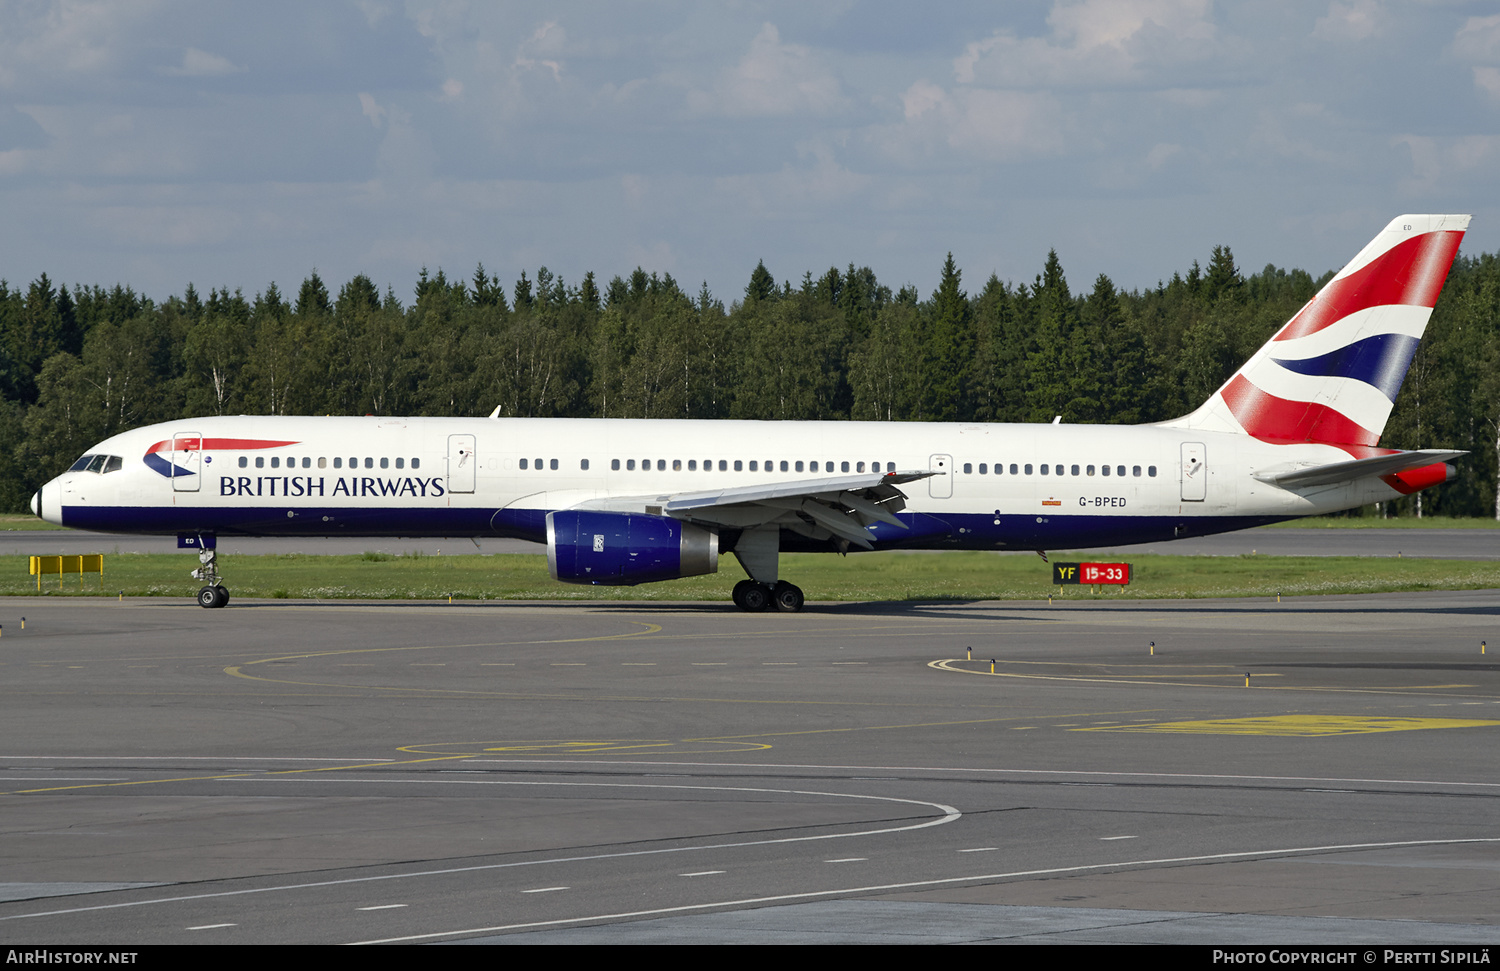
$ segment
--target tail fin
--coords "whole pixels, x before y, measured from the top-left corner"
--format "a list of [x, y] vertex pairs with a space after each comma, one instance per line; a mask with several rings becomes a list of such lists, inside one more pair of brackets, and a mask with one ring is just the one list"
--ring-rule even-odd
[[1469, 215], [1402, 215], [1385, 228], [1196, 412], [1165, 425], [1237, 433], [1278, 444], [1313, 442], [1342, 446], [1357, 458], [1377, 444], [1470, 219]]

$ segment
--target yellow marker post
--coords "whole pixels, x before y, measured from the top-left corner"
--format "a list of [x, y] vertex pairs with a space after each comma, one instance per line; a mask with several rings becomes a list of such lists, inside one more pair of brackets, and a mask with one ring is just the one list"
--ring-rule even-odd
[[1149, 647], [1149, 655], [1154, 657], [1154, 651], [1155, 645], [1154, 641], [1151, 641]]
[[966, 656], [966, 660], [972, 660], [972, 646], [970, 646], [965, 650], [967, 651]]
[[990, 673], [993, 674], [995, 673], [995, 663], [994, 659], [990, 659]]

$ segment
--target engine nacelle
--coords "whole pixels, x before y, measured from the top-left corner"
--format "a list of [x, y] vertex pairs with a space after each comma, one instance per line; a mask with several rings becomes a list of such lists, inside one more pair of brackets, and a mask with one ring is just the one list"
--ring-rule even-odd
[[552, 578], [565, 582], [605, 585], [629, 585], [713, 573], [718, 569], [718, 533], [667, 517], [629, 513], [564, 510], [546, 514], [548, 568]]

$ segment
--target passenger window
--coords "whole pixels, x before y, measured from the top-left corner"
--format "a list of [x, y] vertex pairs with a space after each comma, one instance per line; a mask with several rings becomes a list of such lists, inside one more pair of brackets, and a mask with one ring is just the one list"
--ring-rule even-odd
[[[719, 471], [728, 471], [728, 465], [727, 460], [719, 460], [718, 467]], [[740, 464], [738, 460], [735, 463], [735, 471], [740, 471]]]
[[420, 468], [420, 460], [414, 457], [411, 461], [410, 467], [415, 470]]
[[799, 473], [803, 471], [803, 461], [799, 460], [795, 462], [795, 471]]
[[403, 457], [397, 457], [395, 460], [395, 468], [399, 470], [404, 468], [404, 461], [405, 461]]
[[1148, 477], [1156, 477], [1157, 473], [1157, 466], [1148, 466]]
[[519, 466], [520, 470], [528, 470], [528, 460], [525, 458], [521, 458], [519, 461]]
[[1111, 474], [1111, 468], [1107, 465], [1103, 465], [1100, 470], [1102, 474], [1107, 477]]
[[680, 459], [673, 459], [672, 462], [672, 471], [682, 471], [682, 463]]
[[[785, 472], [789, 471], [789, 464], [787, 460], [780, 460], [780, 471]], [[800, 471], [800, 463], [798, 463]]]
[[1089, 464], [1086, 468], [1086, 474], [1089, 476], [1095, 476], [1095, 466]]
[[666, 471], [666, 460], [662, 459], [657, 459], [657, 471]]
[[549, 461], [549, 466], [550, 470], [557, 470], [559, 467], [559, 461], [554, 458]]
[[1047, 475], [1049, 471], [1049, 464], [1040, 464], [1039, 475]]
[[317, 468], [321, 469], [325, 469], [327, 466], [327, 461], [326, 457], [322, 457], [320, 456], [317, 460]]
[[[246, 456], [240, 456], [238, 459], [238, 467], [242, 468], [246, 468], [248, 465], [248, 460]], [[75, 468], [77, 467], [75, 464]]]
[[[1028, 463], [1024, 467], [1024, 471], [1026, 475], [1031, 475], [1033, 471], [1032, 465]], [[1014, 464], [1012, 467], [1012, 474], [1016, 473]]]
[[[337, 469], [341, 469], [343, 461], [341, 457], [334, 457], [333, 462], [333, 468]], [[243, 468], [243, 458], [241, 464]]]
[[688, 471], [697, 471], [697, 460], [688, 460]]
[[540, 458], [535, 458], [535, 468], [538, 472], [543, 469], [543, 460]]
[[861, 473], [865, 472], [865, 464], [862, 460], [856, 463], [856, 472]]
[[894, 462], [888, 462], [886, 471], [889, 473], [894, 473], [896, 470]]
[[1117, 467], [1117, 475], [1121, 477], [1125, 476], [1126, 472], [1125, 466], [1121, 465]]
[[840, 463], [840, 471], [843, 473], [848, 473], [850, 470], [850, 463], [846, 461]]
[[255, 459], [255, 468], [264, 468], [265, 462], [264, 456], [257, 456]]
[[963, 463], [963, 470], [964, 474], [973, 474], [973, 468], [971, 463]]
[[636, 460], [632, 459], [627, 460], [627, 470], [634, 471], [636, 467]]
[[758, 471], [758, 464], [756, 460], [750, 460], [749, 465], [749, 471], [753, 472]]
[[987, 463], [980, 463], [978, 467], [979, 474], [983, 475], [987, 474]]
[[620, 460], [616, 458], [611, 460], [611, 471], [619, 471], [621, 466]]
[[389, 469], [389, 458], [382, 456], [379, 461], [379, 467], [382, 469]]
[[585, 458], [580, 460], [580, 469], [584, 471], [589, 470], [589, 459]]
[[373, 469], [373, 457], [366, 457], [364, 461], [364, 467], [367, 469]]
[[280, 460], [276, 455], [271, 458], [271, 469], [279, 468]]
[[1141, 473], [1141, 466], [1132, 466], [1132, 475], [1135, 477], [1140, 477]]

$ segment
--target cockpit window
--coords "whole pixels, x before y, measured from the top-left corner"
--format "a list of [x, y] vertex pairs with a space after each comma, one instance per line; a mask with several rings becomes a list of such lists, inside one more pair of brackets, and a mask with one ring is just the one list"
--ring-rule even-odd
[[123, 466], [123, 457], [98, 454], [96, 455], [84, 455], [71, 466], [69, 471], [88, 471], [102, 474], [120, 470]]

